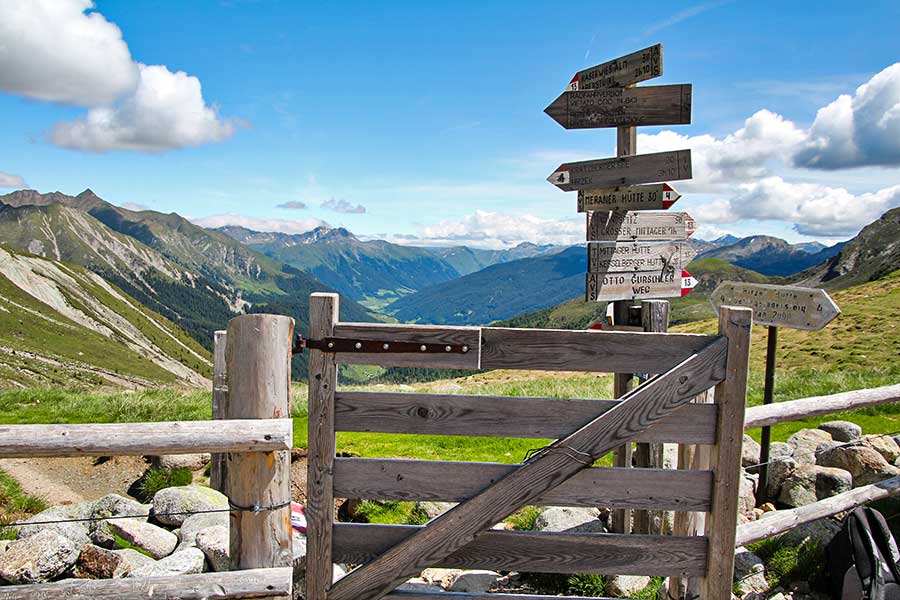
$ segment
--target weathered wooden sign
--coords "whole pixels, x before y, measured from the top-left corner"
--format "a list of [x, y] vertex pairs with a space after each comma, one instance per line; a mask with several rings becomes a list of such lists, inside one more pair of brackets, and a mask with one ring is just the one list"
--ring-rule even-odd
[[658, 44], [578, 72], [572, 78], [567, 89], [572, 91], [589, 89], [625, 86], [661, 76], [662, 72], [662, 45]]
[[643, 241], [674, 240], [685, 240], [694, 233], [695, 220], [686, 212], [606, 211], [598, 211], [587, 214], [587, 241], [633, 241], [639, 239]]
[[682, 242], [640, 242], [630, 243], [588, 243], [588, 271], [598, 273], [625, 272], [621, 274], [635, 272], [665, 272], [678, 273], [693, 257], [694, 253]]
[[642, 185], [583, 190], [578, 191], [577, 212], [598, 211], [629, 211], [652, 210], [665, 210], [671, 207], [681, 196], [677, 191], [666, 183], [658, 184]]
[[669, 180], [690, 179], [692, 175], [690, 150], [673, 151], [567, 163], [559, 166], [547, 179], [563, 191], [569, 191], [620, 186]]
[[627, 299], [639, 299], [673, 297], [681, 297], [687, 295], [696, 284], [696, 279], [687, 271], [682, 269], [679, 277], [679, 272], [655, 273], [587, 273], [586, 282], [586, 301], [611, 301]]
[[753, 324], [808, 330], [820, 330], [841, 313], [840, 309], [823, 289], [726, 281], [721, 283], [714, 291], [710, 300], [717, 314], [721, 305], [749, 307], [753, 309]]
[[627, 88], [603, 88], [564, 92], [543, 111], [566, 129], [583, 129], [626, 126], [691, 124], [691, 98], [692, 86], [688, 84], [675, 85], [651, 86]]

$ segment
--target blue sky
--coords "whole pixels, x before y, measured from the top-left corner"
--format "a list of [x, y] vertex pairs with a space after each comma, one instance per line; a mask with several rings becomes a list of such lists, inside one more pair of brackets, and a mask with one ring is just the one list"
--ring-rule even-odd
[[524, 241], [571, 243], [583, 240], [583, 220], [575, 212], [575, 194], [558, 191], [544, 179], [562, 161], [613, 156], [615, 130], [565, 131], [541, 112], [561, 92], [575, 71], [656, 43], [664, 44], [664, 76], [644, 84], [693, 83], [693, 125], [640, 128], [638, 152], [692, 147], [695, 180], [672, 183], [685, 195], [675, 208], [691, 212], [701, 225], [700, 236], [770, 234], [796, 241], [845, 239], [900, 200], [900, 71], [899, 4], [895, 2], [466, 2], [316, 3], [249, 1], [169, 2], [88, 0], [0, 0], [0, 35], [13, 51], [0, 49], [0, 185], [75, 194], [88, 187], [111, 202], [177, 212], [209, 225], [237, 223], [260, 229], [303, 231], [322, 221], [365, 235], [421, 244], [465, 243], [497, 247]]

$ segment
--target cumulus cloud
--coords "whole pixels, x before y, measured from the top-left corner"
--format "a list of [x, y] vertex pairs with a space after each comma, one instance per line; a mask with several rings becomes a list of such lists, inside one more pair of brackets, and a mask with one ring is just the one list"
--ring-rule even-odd
[[124, 203], [120, 205], [121, 207], [129, 210], [138, 212], [142, 211], [151, 210], [148, 206], [142, 204], [136, 203]]
[[301, 201], [289, 201], [278, 205], [275, 207], [277, 208], [296, 210], [306, 209], [307, 205]]
[[895, 63], [875, 75], [866, 83], [860, 86], [852, 96], [845, 94], [819, 110], [805, 142], [794, 157], [795, 164], [808, 168], [833, 169], [873, 165], [900, 166], [900, 63]]
[[111, 102], [134, 89], [138, 81], [138, 67], [133, 61], [120, 29], [96, 12], [86, 12], [93, 8], [91, 0], [0, 0], [0, 90], [41, 100], [92, 106]]
[[161, 65], [148, 66], [140, 64], [140, 82], [134, 94], [114, 105], [90, 109], [85, 117], [69, 122], [60, 123], [52, 131], [51, 138], [54, 144], [64, 147], [97, 152], [113, 150], [132, 150], [154, 152], [175, 148], [221, 141], [231, 136], [235, 128], [235, 122], [221, 120], [215, 110], [207, 106], [203, 98], [199, 79], [181, 71], [173, 73]]
[[343, 199], [336, 199], [332, 197], [332, 198], [323, 202], [322, 207], [336, 212], [348, 214], [362, 214], [366, 213], [366, 208], [360, 204], [353, 205], [353, 204]]
[[291, 220], [253, 217], [229, 213], [230, 214], [215, 215], [199, 218], [190, 218], [192, 222], [203, 227], [216, 228], [228, 225], [244, 227], [255, 231], [266, 232], [277, 232], [290, 234], [305, 233], [319, 226], [328, 226], [328, 223], [318, 219]]
[[27, 184], [21, 176], [0, 172], [0, 188], [26, 188]]

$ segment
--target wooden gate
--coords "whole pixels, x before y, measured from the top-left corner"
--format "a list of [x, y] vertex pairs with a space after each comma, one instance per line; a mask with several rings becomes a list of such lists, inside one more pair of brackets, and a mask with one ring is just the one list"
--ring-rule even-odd
[[[698, 577], [702, 600], [730, 599], [751, 318], [749, 309], [722, 309], [718, 335], [704, 335], [339, 323], [337, 294], [312, 294], [310, 312], [307, 600], [372, 600], [384, 597], [424, 600], [449, 596], [392, 591], [427, 567], [477, 568], [531, 572], [639, 574]], [[395, 366], [653, 373], [658, 375], [617, 400], [500, 397], [337, 391], [337, 364], [365, 364]], [[335, 458], [335, 431], [351, 431], [558, 439], [519, 465], [432, 461]], [[704, 536], [676, 536], [494, 531], [491, 527], [527, 504], [583, 506], [707, 512]], [[459, 505], [421, 527], [333, 523], [333, 497], [375, 499], [460, 501]], [[709, 471], [592, 467], [594, 461], [617, 446], [635, 441], [711, 445]], [[332, 562], [363, 565], [332, 585]], [[715, 404], [693, 404], [689, 400], [715, 385]], [[455, 594], [451, 597], [475, 600], [498, 598], [489, 594]]]

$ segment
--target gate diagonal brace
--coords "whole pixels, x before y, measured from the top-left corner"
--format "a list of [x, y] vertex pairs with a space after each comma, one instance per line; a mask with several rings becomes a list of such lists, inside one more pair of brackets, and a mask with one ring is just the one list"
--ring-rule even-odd
[[[667, 372], [657, 376], [626, 394], [618, 405], [567, 436], [557, 440], [522, 463], [519, 468], [432, 521], [420, 530], [372, 561], [354, 570], [334, 584], [328, 594], [329, 600], [378, 600], [424, 568], [432, 566], [473, 541], [481, 533], [552, 488], [556, 487], [614, 448], [626, 443], [690, 401], [695, 396], [725, 380], [728, 340], [720, 337]], [[592, 461], [575, 459], [588, 456]]]
[[291, 354], [302, 354], [307, 348], [330, 353], [391, 354], [467, 354], [470, 349], [468, 345], [401, 341], [390, 341], [355, 338], [346, 338], [328, 337], [321, 339], [306, 339], [298, 333]]

